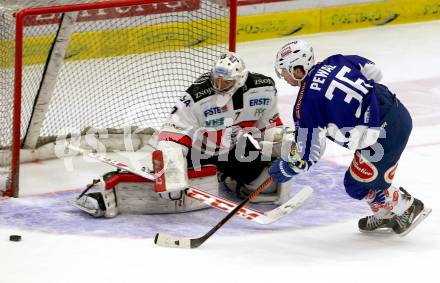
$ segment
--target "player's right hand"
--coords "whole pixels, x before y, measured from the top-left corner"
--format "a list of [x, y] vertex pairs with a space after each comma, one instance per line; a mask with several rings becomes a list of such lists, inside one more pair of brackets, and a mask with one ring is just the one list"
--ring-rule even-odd
[[284, 160], [280, 158], [278, 158], [272, 165], [269, 169], [269, 174], [273, 177], [275, 182], [279, 183], [283, 183], [289, 181], [293, 176], [297, 174], [291, 167], [289, 164], [289, 162]]

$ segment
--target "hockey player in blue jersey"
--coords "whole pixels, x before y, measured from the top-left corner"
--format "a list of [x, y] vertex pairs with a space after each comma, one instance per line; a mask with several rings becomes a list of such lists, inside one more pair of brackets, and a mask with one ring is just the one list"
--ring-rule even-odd
[[374, 214], [360, 219], [358, 224], [360, 231], [369, 232], [382, 230], [393, 231], [401, 236], [406, 235], [431, 212], [419, 199], [415, 198], [402, 188], [395, 187], [392, 183], [399, 159], [406, 145], [412, 129], [412, 119], [406, 108], [386, 86], [378, 83], [382, 76], [378, 67], [372, 62], [362, 57], [354, 55], [347, 56], [338, 54], [331, 56], [319, 63], [315, 64], [313, 50], [309, 44], [302, 40], [295, 40], [280, 49], [276, 57], [275, 68], [278, 75], [291, 85], [300, 87], [293, 111], [293, 117], [296, 128], [290, 154], [277, 160], [270, 168], [270, 173], [278, 183], [286, 182], [296, 175], [306, 171], [319, 160], [324, 151], [327, 138], [347, 148], [355, 150], [353, 161], [345, 174], [344, 181], [346, 192], [353, 198], [366, 201]]

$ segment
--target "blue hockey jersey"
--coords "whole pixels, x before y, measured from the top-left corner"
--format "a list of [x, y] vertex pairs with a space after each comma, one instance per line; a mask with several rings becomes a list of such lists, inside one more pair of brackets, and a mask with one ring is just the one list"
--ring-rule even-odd
[[312, 67], [303, 81], [294, 107], [293, 116], [297, 130], [296, 135], [297, 149], [304, 162], [301, 169], [305, 171], [314, 163], [318, 161], [324, 152], [326, 137], [347, 148], [358, 149], [368, 147], [376, 142], [380, 132], [380, 125], [379, 104], [375, 92], [375, 83], [381, 79], [381, 73], [374, 63], [362, 57], [354, 55], [334, 55]]

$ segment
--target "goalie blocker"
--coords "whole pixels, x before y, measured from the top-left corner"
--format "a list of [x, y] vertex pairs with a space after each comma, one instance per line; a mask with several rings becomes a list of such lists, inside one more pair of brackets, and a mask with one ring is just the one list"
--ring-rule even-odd
[[[151, 214], [174, 213], [184, 212], [202, 209], [209, 206], [187, 196], [182, 189], [180, 195], [172, 199], [166, 199], [156, 192], [154, 181], [149, 180], [131, 173], [114, 171], [103, 175], [99, 184], [98, 191], [84, 195], [78, 199], [72, 201], [72, 205], [82, 210], [95, 217], [105, 217], [109, 218], [117, 216], [119, 213], [138, 214]], [[196, 170], [192, 169], [188, 169], [188, 177], [189, 185], [201, 188], [212, 194], [218, 195], [218, 186], [216, 165], [208, 165]]]

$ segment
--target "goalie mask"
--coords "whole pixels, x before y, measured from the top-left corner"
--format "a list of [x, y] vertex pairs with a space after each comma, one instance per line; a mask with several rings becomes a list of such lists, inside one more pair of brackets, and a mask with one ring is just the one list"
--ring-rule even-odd
[[241, 57], [234, 53], [230, 52], [221, 55], [214, 65], [211, 72], [211, 79], [212, 85], [216, 92], [223, 95], [227, 94], [229, 95], [233, 95], [237, 89], [243, 86], [247, 78], [248, 72], [245, 67], [245, 65]]
[[301, 40], [295, 40], [287, 44], [282, 47], [278, 52], [276, 56], [275, 65], [275, 71], [278, 77], [281, 78], [282, 69], [286, 68], [288, 72], [296, 81], [300, 81], [303, 79], [299, 79], [294, 76], [294, 68], [298, 66], [302, 67], [305, 73], [304, 78], [312, 67], [315, 63], [314, 58], [313, 48], [305, 41]]

